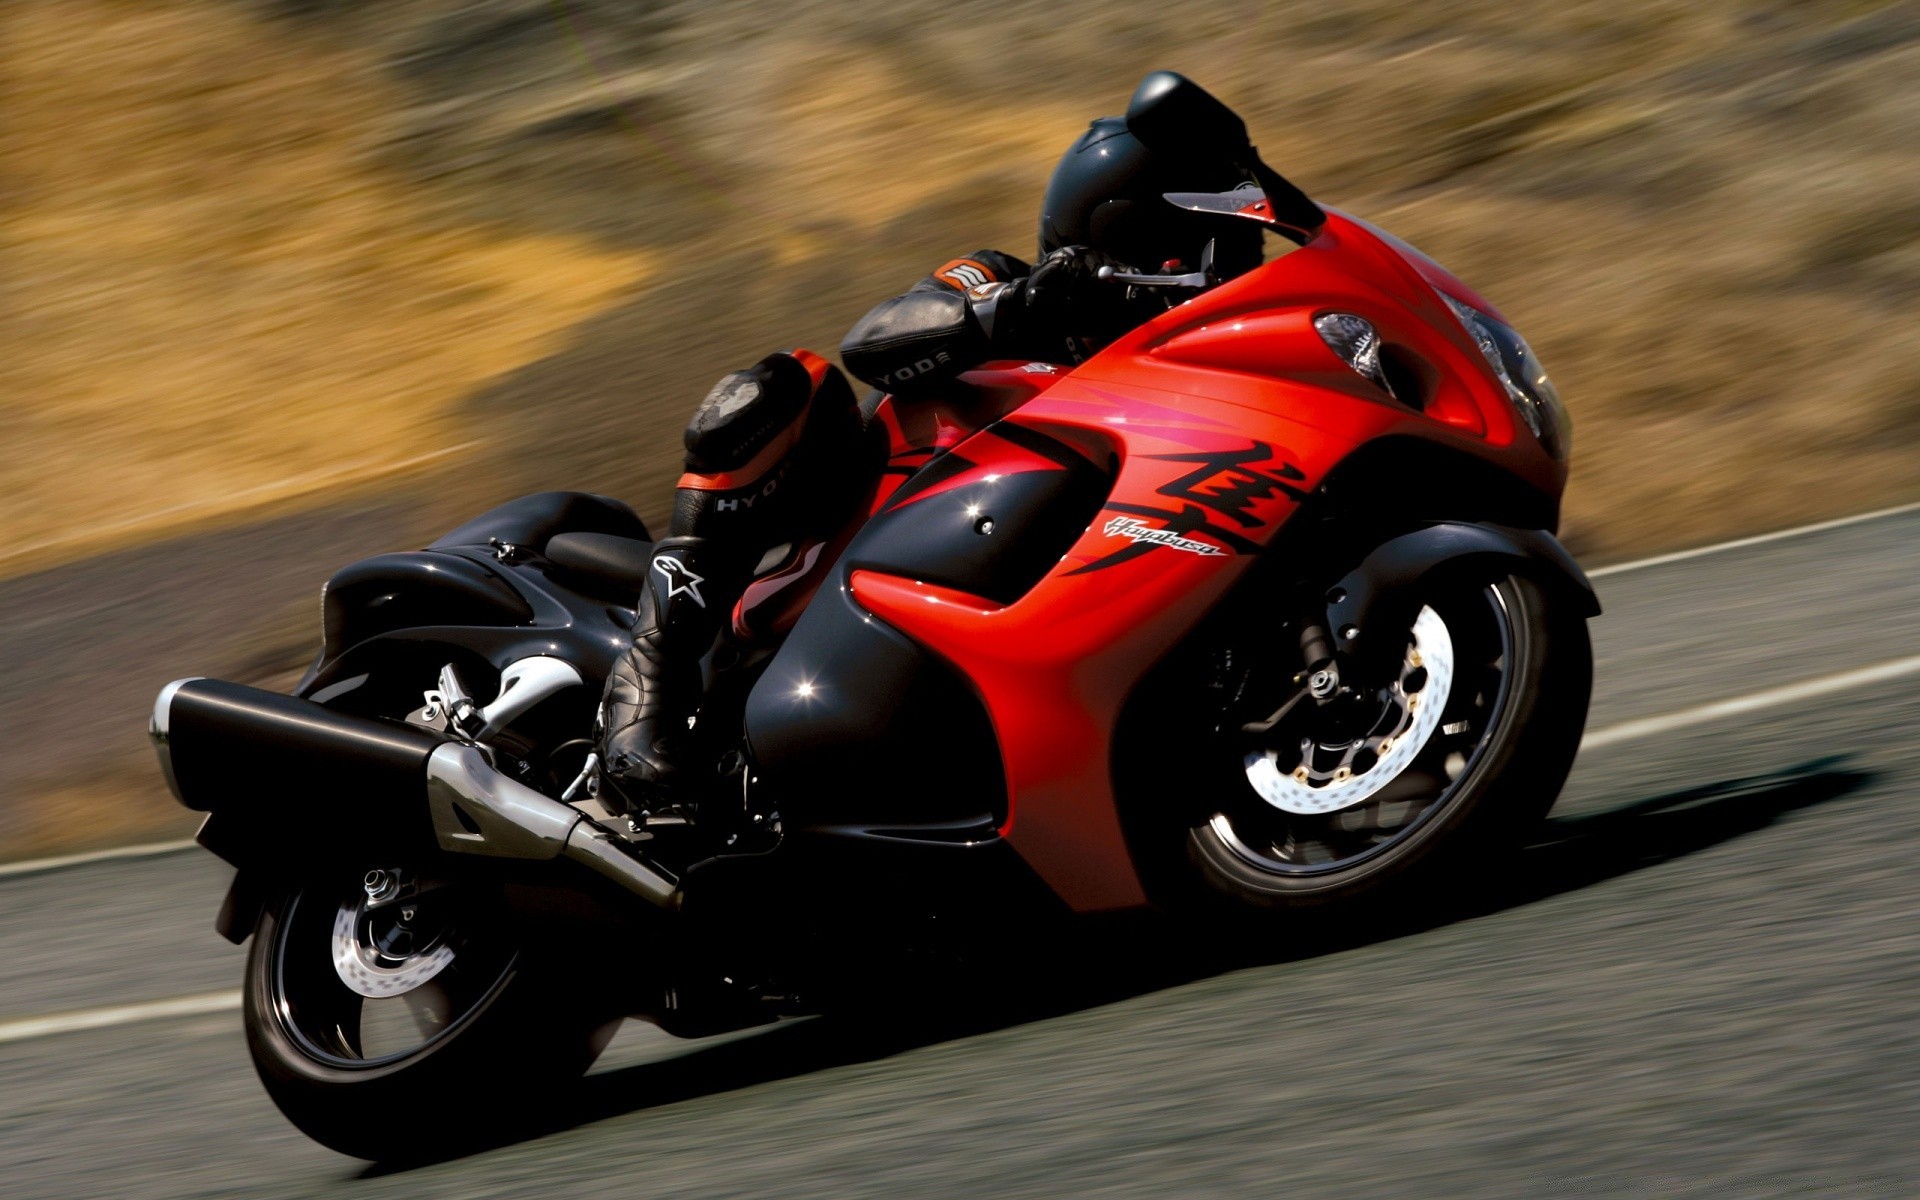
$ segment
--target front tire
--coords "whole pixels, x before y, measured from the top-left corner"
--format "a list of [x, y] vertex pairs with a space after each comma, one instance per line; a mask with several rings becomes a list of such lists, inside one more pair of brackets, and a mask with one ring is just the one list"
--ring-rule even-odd
[[[1584, 618], [1525, 575], [1473, 576], [1453, 572], [1423, 582], [1421, 620], [1410, 635], [1398, 697], [1430, 700], [1431, 720], [1415, 723], [1410, 707], [1399, 724], [1356, 727], [1389, 735], [1366, 744], [1351, 723], [1326, 745], [1311, 723], [1330, 719], [1306, 704], [1275, 750], [1227, 753], [1225, 768], [1208, 776], [1208, 796], [1188, 820], [1183, 874], [1189, 893], [1239, 912], [1313, 911], [1347, 914], [1415, 889], [1458, 889], [1485, 881], [1484, 868], [1544, 816], [1565, 782], [1584, 726], [1591, 684], [1591, 651]], [[1447, 648], [1449, 677], [1444, 695], [1420, 655], [1420, 630]], [[1391, 767], [1393, 776], [1368, 778]]]
[[345, 1155], [374, 1160], [435, 1158], [492, 1139], [537, 1113], [540, 1097], [584, 1073], [612, 1028], [561, 986], [563, 978], [520, 937], [495, 888], [469, 882], [442, 887], [405, 911], [417, 918], [432, 904], [440, 909], [416, 935], [397, 929], [387, 907], [369, 913], [359, 871], [301, 881], [268, 904], [256, 924], [246, 970], [244, 1017], [248, 1047], [262, 1083], [284, 1115], [311, 1138]]

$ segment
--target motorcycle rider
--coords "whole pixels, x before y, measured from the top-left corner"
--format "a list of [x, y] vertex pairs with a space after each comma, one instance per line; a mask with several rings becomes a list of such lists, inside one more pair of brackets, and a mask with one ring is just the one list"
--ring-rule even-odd
[[[800, 351], [774, 354], [719, 381], [696, 409], [685, 433], [686, 459], [668, 537], [656, 544], [630, 647], [615, 663], [602, 698], [598, 752], [604, 779], [629, 807], [656, 809], [696, 797], [689, 731], [702, 697], [700, 662], [767, 550], [810, 534], [824, 537], [845, 519], [861, 481], [862, 415], [843, 376], [822, 358]], [[1039, 226], [1040, 261], [1032, 267], [1011, 255], [987, 249], [946, 263], [905, 292], [872, 308], [843, 339], [840, 355], [850, 373], [904, 402], [932, 392], [956, 375], [994, 358], [1073, 364], [1168, 306], [1167, 300], [1098, 279], [1099, 268], [1113, 264], [1152, 272], [1197, 270], [1211, 247], [1211, 270], [1223, 282], [1262, 262], [1262, 229], [1253, 222], [1178, 208], [1163, 198], [1167, 192], [1226, 192], [1248, 181], [1244, 169], [1220, 155], [1149, 150], [1118, 117], [1097, 118], [1064, 154], [1047, 186]]]

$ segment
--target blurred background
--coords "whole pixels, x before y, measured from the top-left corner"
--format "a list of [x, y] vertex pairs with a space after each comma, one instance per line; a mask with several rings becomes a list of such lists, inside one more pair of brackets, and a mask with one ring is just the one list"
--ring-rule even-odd
[[1382, 223], [1442, 260], [1499, 304], [1539, 348], [1577, 418], [1567, 540], [1593, 563], [1920, 498], [1920, 337], [1920, 9], [1865, 0], [1613, 0], [1540, 5], [1428, 3], [840, 0], [9, 0], [0, 12], [0, 396], [10, 452], [0, 464], [0, 745], [7, 746], [0, 859], [189, 833], [192, 823], [163, 796], [142, 737], [151, 693], [169, 678], [195, 672], [284, 687], [313, 652], [320, 582], [347, 560], [420, 542], [467, 514], [528, 490], [577, 487], [627, 498], [653, 523], [665, 516], [684, 417], [716, 376], [786, 344], [831, 350], [860, 313], [948, 257], [987, 245], [1030, 256], [1039, 196], [1052, 162], [1091, 117], [1116, 112], [1147, 69], [1185, 70], [1241, 110], [1266, 158], [1320, 199]]

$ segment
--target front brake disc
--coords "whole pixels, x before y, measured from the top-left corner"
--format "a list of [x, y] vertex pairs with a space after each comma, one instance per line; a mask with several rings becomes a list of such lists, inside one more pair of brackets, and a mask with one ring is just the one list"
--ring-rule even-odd
[[[1244, 757], [1247, 781], [1265, 801], [1280, 810], [1301, 815], [1319, 815], [1348, 808], [1374, 795], [1409, 767], [1438, 727], [1453, 685], [1455, 658], [1453, 644], [1444, 622], [1431, 607], [1423, 607], [1415, 620], [1401, 671], [1391, 690], [1392, 702], [1399, 707], [1398, 718], [1385, 734], [1360, 738], [1338, 748], [1338, 763], [1325, 769], [1316, 764], [1316, 741], [1303, 737], [1297, 765], [1283, 769], [1278, 749], [1252, 751]], [[1353, 763], [1368, 754], [1374, 761], [1357, 771]]]

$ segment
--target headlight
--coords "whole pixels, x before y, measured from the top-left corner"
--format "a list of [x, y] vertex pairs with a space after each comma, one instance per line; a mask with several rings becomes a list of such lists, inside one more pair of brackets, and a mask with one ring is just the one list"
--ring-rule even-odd
[[1512, 327], [1441, 292], [1441, 296], [1470, 333], [1525, 424], [1552, 456], [1563, 461], [1568, 455], [1572, 424], [1560, 396], [1540, 363], [1521, 336]]

